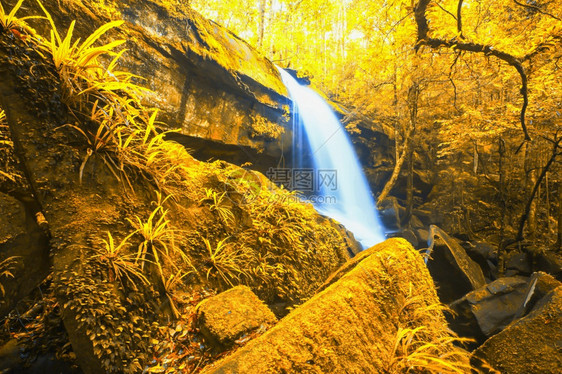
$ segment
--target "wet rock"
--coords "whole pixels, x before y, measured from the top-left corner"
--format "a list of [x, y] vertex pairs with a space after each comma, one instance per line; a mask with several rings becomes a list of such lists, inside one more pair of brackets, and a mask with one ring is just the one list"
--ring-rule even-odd
[[527, 314], [536, 304], [540, 300], [550, 292], [562, 284], [550, 275], [543, 272], [536, 272], [531, 275], [528, 283], [523, 302], [520, 306], [519, 309], [513, 319], [517, 319]]
[[393, 196], [389, 197], [379, 204], [379, 215], [380, 219], [384, 226], [388, 231], [393, 232], [400, 230], [400, 214], [403, 209], [399, 204], [397, 199]]
[[528, 259], [527, 253], [516, 252], [509, 255], [506, 261], [505, 268], [506, 266], [506, 275], [530, 275], [532, 272], [532, 268], [531, 264]]
[[4, 295], [0, 292], [0, 318], [6, 315], [15, 305], [21, 299], [30, 293], [48, 274], [50, 265], [49, 254], [49, 241], [42, 229], [38, 225], [34, 216], [21, 202], [10, 196], [0, 193], [0, 262], [12, 258], [11, 274], [15, 277], [0, 277], [0, 281], [4, 289]]
[[534, 260], [534, 269], [537, 271], [542, 271], [546, 273], [550, 274], [562, 282], [562, 258], [551, 252], [540, 252], [535, 255]]
[[528, 283], [528, 279], [523, 277], [506, 277], [497, 280], [477, 290], [470, 292], [462, 298], [454, 302], [449, 305], [456, 315], [448, 317], [451, 328], [461, 336], [475, 339], [477, 343], [481, 344], [486, 338], [491, 336], [502, 330], [511, 322], [521, 306], [524, 302]]
[[499, 333], [488, 340], [474, 352], [474, 356], [485, 360], [494, 368], [502, 373], [513, 374], [557, 374], [562, 372], [562, 285], [546, 295], [527, 316], [515, 322]]
[[[426, 332], [431, 336], [437, 326], [446, 326], [435, 321], [444, 321], [441, 312], [419, 313], [421, 320], [412, 317], [414, 311], [407, 308], [401, 309], [400, 305], [413, 297], [420, 309], [438, 301], [432, 282], [421, 256], [403, 239], [392, 238], [367, 250], [351, 260], [353, 266], [345, 265], [336, 281], [285, 317], [273, 328], [223, 360], [204, 369], [203, 373], [272, 373], [276, 372], [293, 373], [307, 372], [312, 373], [332, 373], [340, 372], [373, 373], [381, 372], [388, 365], [398, 326], [409, 323], [420, 323], [427, 327]], [[427, 320], [435, 318], [434, 325]]]
[[235, 341], [259, 329], [265, 330], [265, 328], [274, 325], [277, 321], [277, 319], [269, 308], [246, 286], [238, 286], [229, 290], [207, 299], [200, 304], [197, 310], [197, 319], [200, 330], [205, 337], [208, 343], [221, 351], [233, 345]]
[[466, 294], [483, 286], [486, 282], [480, 266], [469, 257], [464, 249], [456, 239], [452, 238], [437, 226], [431, 224], [430, 229], [430, 240], [432, 240], [429, 250], [430, 258], [427, 264], [429, 270], [438, 288], [438, 294], [443, 303], [449, 303], [462, 297]]
[[398, 233], [393, 236], [396, 237], [400, 237], [406, 239], [414, 248], [418, 248], [419, 246], [419, 242], [417, 237], [413, 230], [409, 229], [403, 229]]

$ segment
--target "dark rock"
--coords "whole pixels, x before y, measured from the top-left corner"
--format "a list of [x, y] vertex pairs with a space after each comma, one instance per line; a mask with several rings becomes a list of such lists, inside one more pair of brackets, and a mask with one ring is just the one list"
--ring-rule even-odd
[[24, 347], [19, 345], [16, 339], [12, 339], [0, 347], [0, 373], [5, 374], [42, 374], [46, 373], [61, 374], [82, 374], [81, 370], [69, 363], [56, 358], [54, 354], [50, 353], [42, 354], [38, 357], [34, 358], [32, 362], [27, 362], [23, 357]]
[[558, 281], [550, 275], [543, 272], [535, 272], [530, 277], [527, 288], [525, 292], [525, 297], [516, 314], [513, 319], [517, 319], [522, 317], [532, 310], [536, 303], [549, 293], [549, 292], [562, 285], [562, 283]]
[[495, 266], [493, 266], [493, 270], [490, 266], [488, 258], [490, 251], [492, 247], [487, 248], [479, 243], [476, 245], [469, 241], [465, 241], [461, 243], [461, 244], [470, 258], [480, 266], [487, 281], [491, 281], [497, 278], [495, 271]]
[[429, 231], [428, 231], [424, 229], [416, 229], [415, 231], [418, 239], [420, 243], [424, 243], [425, 246], [429, 245]]
[[428, 268], [438, 288], [438, 294], [443, 303], [449, 303], [462, 297], [466, 294], [481, 287], [486, 283], [485, 278], [481, 269], [477, 263], [470, 259], [466, 252], [456, 239], [452, 238], [437, 226], [431, 224], [430, 229], [430, 239], [432, 242], [429, 248], [430, 258], [427, 263]]
[[420, 229], [422, 229], [426, 227], [423, 223], [416, 215], [412, 215], [410, 219], [410, 227], [415, 230]]
[[50, 267], [49, 250], [49, 241], [44, 232], [38, 225], [33, 214], [19, 201], [7, 195], [0, 193], [0, 262], [9, 258], [13, 258], [13, 268], [11, 272], [14, 277], [0, 277], [0, 281], [4, 289], [5, 294], [0, 293], [0, 318], [6, 315], [15, 305], [21, 299], [26, 296], [36, 287], [40, 284], [47, 275]]
[[378, 207], [380, 219], [387, 231], [391, 232], [395, 232], [400, 230], [400, 217], [402, 208], [398, 202], [396, 198], [391, 196], [384, 200]]
[[270, 309], [246, 286], [238, 286], [205, 300], [197, 307], [197, 322], [201, 331], [209, 344], [221, 351], [233, 345], [236, 340], [259, 329], [264, 329], [275, 324], [277, 319]]
[[15, 367], [21, 364], [22, 362], [20, 355], [21, 348], [18, 344], [17, 340], [13, 339], [5, 343], [4, 345], [0, 346], [0, 372], [2, 373]]
[[418, 238], [417, 237], [413, 230], [409, 229], [404, 229], [397, 233], [392, 236], [395, 237], [400, 237], [406, 239], [414, 248], [418, 248], [419, 244]]
[[519, 277], [506, 278], [508, 277], [497, 280], [477, 290], [470, 292], [462, 298], [454, 302], [449, 305], [456, 315], [448, 318], [450, 327], [461, 336], [475, 339], [477, 343], [481, 344], [485, 339], [497, 333], [506, 327], [513, 319], [522, 304], [524, 303], [528, 282], [527, 278]]
[[534, 269], [537, 271], [542, 271], [546, 273], [550, 274], [560, 281], [562, 281], [562, 259], [560, 255], [557, 255], [551, 252], [538, 252], [534, 257]]
[[444, 220], [442, 212], [433, 210], [419, 209], [414, 209], [414, 213], [423, 223], [424, 227], [428, 227], [431, 225], [440, 225]]
[[496, 261], [497, 261], [497, 248], [496, 248], [489, 244], [484, 242], [475, 242], [470, 251], [476, 253], [480, 254], [483, 257], [489, 260]]
[[506, 270], [506, 274], [509, 270], [510, 274], [529, 275], [532, 273], [532, 268], [526, 253], [520, 253], [514, 252], [516, 253], [509, 254], [506, 260], [506, 265], [505, 263]]
[[496, 335], [490, 338], [474, 352], [474, 357], [485, 360], [495, 369], [508, 374], [558, 374], [562, 372], [562, 285], [546, 295], [527, 316], [515, 322]]

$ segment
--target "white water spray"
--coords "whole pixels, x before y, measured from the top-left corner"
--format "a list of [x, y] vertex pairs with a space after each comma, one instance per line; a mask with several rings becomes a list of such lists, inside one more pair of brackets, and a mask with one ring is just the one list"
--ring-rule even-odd
[[365, 249], [385, 240], [383, 230], [369, 186], [346, 131], [328, 104], [322, 97], [309, 87], [300, 85], [292, 76], [283, 69], [279, 69], [283, 82], [287, 88], [294, 107], [293, 142], [293, 173], [299, 169], [305, 170], [306, 166], [303, 162], [303, 142], [307, 142], [304, 146], [311, 154], [311, 165], [315, 179], [314, 193], [310, 199], [319, 212], [338, 221], [351, 231]]

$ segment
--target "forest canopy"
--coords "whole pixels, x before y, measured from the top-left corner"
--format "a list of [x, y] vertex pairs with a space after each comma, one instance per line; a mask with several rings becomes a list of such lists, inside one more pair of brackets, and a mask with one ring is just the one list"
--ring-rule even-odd
[[[351, 117], [368, 118], [393, 130], [396, 143], [396, 165], [391, 182], [379, 187], [379, 202], [387, 196], [400, 174], [412, 163], [421, 168], [422, 153], [440, 166], [432, 171], [441, 183], [439, 204], [453, 205], [457, 231], [480, 232], [491, 218], [497, 241], [512, 238], [523, 239], [523, 226], [527, 224], [532, 237], [537, 230], [537, 220], [544, 220], [540, 230], [554, 241], [560, 214], [554, 199], [561, 185], [557, 163], [560, 126], [562, 122], [561, 78], [562, 2], [554, 0], [391, 0], [382, 1], [252, 0], [210, 1], [192, 0], [191, 5], [206, 16], [227, 27], [251, 44], [278, 65], [292, 68], [311, 78], [314, 85], [352, 110], [347, 122], [348, 129], [353, 132], [356, 121]], [[443, 178], [454, 177], [455, 185], [444, 186]], [[472, 187], [482, 192], [467, 197]], [[405, 204], [414, 206], [414, 193]]]

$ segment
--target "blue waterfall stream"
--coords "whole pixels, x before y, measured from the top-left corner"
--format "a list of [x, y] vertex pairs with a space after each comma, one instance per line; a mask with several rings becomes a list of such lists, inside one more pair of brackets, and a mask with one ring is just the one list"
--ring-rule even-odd
[[384, 229], [379, 219], [375, 203], [368, 183], [348, 135], [329, 105], [321, 96], [309, 87], [301, 85], [286, 71], [278, 68], [293, 104], [293, 166], [292, 170], [293, 182], [292, 188], [302, 191], [308, 200], [312, 202], [318, 212], [334, 219], [345, 226], [366, 249], [385, 240]]

